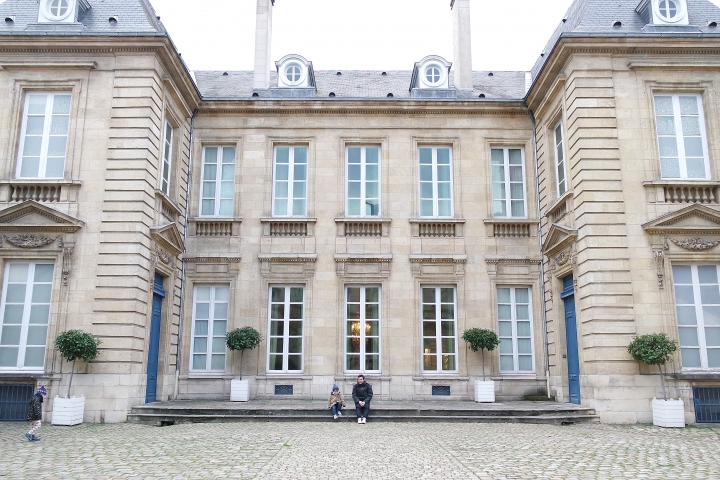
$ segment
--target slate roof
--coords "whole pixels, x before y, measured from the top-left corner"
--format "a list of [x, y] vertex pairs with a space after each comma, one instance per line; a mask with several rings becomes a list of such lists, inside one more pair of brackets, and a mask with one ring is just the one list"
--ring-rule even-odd
[[[336, 98], [355, 99], [374, 99], [387, 98], [388, 93], [392, 93], [394, 99], [411, 99], [410, 86], [412, 70], [389, 70], [384, 72], [368, 70], [346, 70], [338, 71], [314, 70], [317, 92], [314, 98], [328, 98], [332, 91]], [[486, 99], [505, 100], [517, 100], [525, 97], [525, 72], [496, 72], [478, 71], [473, 73], [474, 91], [458, 91], [458, 99], [479, 99], [479, 94], [484, 94]], [[253, 91], [253, 71], [195, 71], [194, 75], [199, 89], [204, 98], [230, 99], [251, 98]], [[277, 86], [277, 72], [271, 72], [270, 86]], [[272, 94], [268, 91], [260, 91], [259, 98], [269, 98]], [[451, 87], [454, 83], [454, 76], [451, 71], [450, 79]]]
[[[43, 34], [64, 35], [167, 35], [166, 31], [156, 16], [155, 12], [148, 0], [89, 0], [91, 8], [84, 12], [80, 12], [77, 24], [66, 25], [60, 24], [38, 24], [38, 18], [39, 0], [6, 0], [0, 6], [0, 35], [38, 35]], [[15, 22], [8, 22], [2, 21], [7, 17], [15, 17]], [[113, 16], [117, 17], [117, 22], [112, 24], [109, 20]]]
[[[623, 37], [628, 36], [693, 36], [703, 34], [720, 34], [720, 27], [709, 27], [708, 22], [713, 21], [720, 22], [720, 8], [707, 0], [687, 0], [689, 24], [697, 28], [684, 27], [678, 29], [674, 27], [646, 28], [647, 23], [636, 10], [641, 0], [575, 0], [554, 32], [531, 71], [534, 80], [540, 72], [555, 45], [562, 36], [580, 36], [584, 37], [599, 36]], [[616, 21], [620, 21], [623, 25], [619, 27], [612, 26]]]

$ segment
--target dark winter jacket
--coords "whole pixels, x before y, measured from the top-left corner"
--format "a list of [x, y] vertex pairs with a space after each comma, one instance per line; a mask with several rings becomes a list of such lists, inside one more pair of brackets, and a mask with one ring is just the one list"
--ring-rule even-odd
[[354, 384], [352, 392], [352, 397], [355, 402], [361, 401], [370, 402], [373, 396], [372, 386], [366, 382], [362, 384]]
[[29, 407], [27, 417], [27, 421], [37, 421], [42, 419], [42, 410], [43, 396], [40, 394], [35, 394], [32, 398], [29, 403]]

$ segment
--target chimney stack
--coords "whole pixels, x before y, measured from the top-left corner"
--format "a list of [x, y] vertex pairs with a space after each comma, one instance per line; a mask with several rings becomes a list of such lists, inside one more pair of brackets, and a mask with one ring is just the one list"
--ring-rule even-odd
[[471, 40], [470, 0], [451, 0], [451, 7], [453, 14], [454, 66], [455, 72], [454, 80], [456, 88], [463, 90], [472, 90], [473, 86], [472, 65]]
[[257, 0], [256, 15], [256, 31], [255, 48], [254, 77], [253, 90], [267, 90], [270, 86], [271, 56], [272, 20], [272, 8], [276, 0]]

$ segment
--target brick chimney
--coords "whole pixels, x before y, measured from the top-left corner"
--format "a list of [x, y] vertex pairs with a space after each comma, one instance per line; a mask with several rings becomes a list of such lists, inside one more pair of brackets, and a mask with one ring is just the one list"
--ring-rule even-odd
[[451, 8], [453, 11], [453, 27], [454, 61], [453, 66], [455, 74], [454, 79], [455, 87], [462, 90], [472, 90], [473, 86], [472, 65], [471, 40], [470, 0], [451, 0]]
[[272, 8], [276, 0], [257, 0], [256, 15], [256, 31], [255, 48], [254, 77], [253, 90], [267, 90], [270, 86], [271, 56], [272, 20]]

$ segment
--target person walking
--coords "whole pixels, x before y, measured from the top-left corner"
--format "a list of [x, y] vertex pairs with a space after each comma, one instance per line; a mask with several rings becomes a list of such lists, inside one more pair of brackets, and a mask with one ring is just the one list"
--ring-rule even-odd
[[356, 409], [356, 415], [358, 420], [358, 424], [365, 424], [369, 413], [370, 406], [370, 402], [373, 396], [372, 385], [366, 382], [364, 375], [360, 374], [357, 379], [357, 384], [353, 385], [352, 395]]
[[27, 420], [31, 422], [31, 428], [24, 436], [30, 441], [40, 441], [41, 439], [35, 435], [39, 430], [41, 426], [42, 414], [42, 405], [44, 398], [42, 398], [48, 394], [45, 386], [40, 386], [35, 394], [29, 402], [29, 408], [27, 416]]
[[341, 409], [345, 407], [344, 398], [337, 385], [333, 385], [331, 394], [328, 401], [328, 408], [332, 410], [333, 418], [335, 420], [342, 416]]

